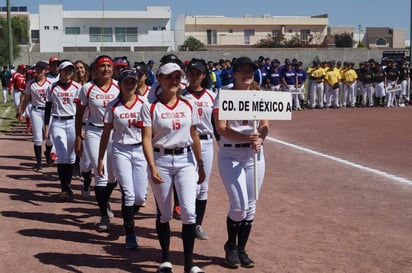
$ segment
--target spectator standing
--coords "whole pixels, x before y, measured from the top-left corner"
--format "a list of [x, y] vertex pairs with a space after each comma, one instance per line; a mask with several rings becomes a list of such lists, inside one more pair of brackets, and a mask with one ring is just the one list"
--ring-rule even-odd
[[8, 100], [7, 95], [8, 92], [7, 92], [9, 84], [11, 77], [11, 73], [7, 65], [5, 65], [4, 64], [3, 69], [0, 73], [1, 82], [2, 88], [2, 95], [3, 103], [7, 103]]

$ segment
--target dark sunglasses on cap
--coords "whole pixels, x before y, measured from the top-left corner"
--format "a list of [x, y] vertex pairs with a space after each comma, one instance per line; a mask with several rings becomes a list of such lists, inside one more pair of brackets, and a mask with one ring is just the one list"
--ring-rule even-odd
[[138, 75], [135, 69], [126, 69], [122, 70], [119, 76], [119, 81], [126, 80], [124, 79], [132, 78], [138, 81]]

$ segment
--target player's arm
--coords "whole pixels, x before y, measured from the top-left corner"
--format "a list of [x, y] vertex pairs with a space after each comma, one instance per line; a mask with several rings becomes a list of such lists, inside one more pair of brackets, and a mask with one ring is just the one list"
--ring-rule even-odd
[[102, 135], [100, 139], [99, 149], [98, 160], [97, 172], [99, 176], [103, 177], [104, 175], [104, 158], [109, 140], [111, 131], [113, 127], [111, 123], [104, 123], [104, 125]]
[[205, 174], [202, 156], [201, 153], [201, 148], [200, 139], [195, 125], [191, 125], [190, 132], [193, 143], [191, 146], [195, 157], [197, 162], [198, 168], [199, 179], [197, 183], [199, 184], [203, 183], [203, 182], [205, 178]]
[[45, 104], [45, 108], [44, 121], [45, 138], [48, 138], [49, 136], [49, 125], [51, 116], [52, 102], [47, 101]]
[[76, 138], [75, 147], [75, 151], [78, 156], [81, 157], [82, 153], [82, 141], [84, 138], [83, 139], [82, 128], [82, 120], [86, 106], [80, 104], [80, 102], [79, 101], [76, 105], [75, 125]]
[[251, 141], [252, 147], [256, 152], [260, 150], [261, 146], [262, 146], [264, 141], [268, 134], [269, 130], [269, 124], [268, 120], [261, 120], [259, 124], [259, 128], [258, 128], [256, 133], [252, 133], [250, 139], [251, 137]]
[[26, 90], [26, 92], [23, 97], [18, 107], [17, 116], [18, 119], [22, 120], [23, 116], [24, 115], [22, 115], [26, 108], [29, 102], [30, 100], [31, 102], [31, 96]]
[[160, 184], [164, 182], [163, 181], [159, 173], [155, 164], [153, 152], [152, 137], [152, 128], [150, 127], [143, 127], [142, 130], [142, 141], [143, 151], [147, 162], [151, 173], [151, 177], [152, 181], [156, 184]]

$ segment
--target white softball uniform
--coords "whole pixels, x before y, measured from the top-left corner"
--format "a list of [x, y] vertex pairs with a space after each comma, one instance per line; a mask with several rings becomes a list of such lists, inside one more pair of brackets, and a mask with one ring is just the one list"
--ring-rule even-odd
[[[195, 211], [196, 195], [198, 175], [196, 168], [196, 162], [193, 154], [190, 148], [193, 142], [190, 132], [190, 127], [199, 123], [196, 107], [187, 99], [179, 98], [173, 107], [168, 107], [156, 99], [150, 100], [144, 104], [142, 109], [143, 127], [152, 127], [152, 142], [154, 149], [154, 158], [156, 166], [162, 178], [164, 183], [160, 184], [155, 184], [150, 179], [150, 184], [156, 200], [161, 223], [167, 223], [172, 217], [172, 204], [173, 188], [174, 183], [181, 209], [182, 224], [192, 224], [196, 223], [196, 215]], [[155, 94], [161, 93], [160, 86], [155, 89]]]
[[59, 164], [73, 164], [75, 161], [75, 122], [74, 117], [76, 113], [76, 100], [78, 91], [81, 85], [73, 81], [72, 80], [68, 85], [64, 87], [58, 84], [58, 81], [49, 87], [46, 93], [46, 101], [52, 103], [50, 128], [49, 131], [58, 155], [57, 162]]
[[118, 98], [110, 102], [105, 112], [104, 123], [112, 123], [113, 128], [112, 141], [112, 161], [114, 174], [118, 181], [123, 195], [123, 203], [125, 206], [142, 205], [145, 201], [147, 190], [148, 177], [147, 168], [147, 162], [143, 153], [142, 144], [141, 128], [142, 126], [141, 111], [144, 101], [136, 95], [136, 99], [132, 105], [128, 106], [124, 105]]
[[[238, 142], [223, 136], [220, 137], [220, 148], [218, 154], [219, 171], [230, 202], [230, 207], [228, 215], [231, 220], [239, 222], [245, 220], [253, 220], [255, 215], [256, 207], [256, 201], [254, 191], [254, 152], [249, 143], [244, 143]], [[250, 135], [254, 130], [253, 125], [253, 121], [243, 120], [228, 120], [227, 124], [231, 129], [246, 135]], [[263, 183], [265, 168], [263, 145], [257, 155], [258, 188], [259, 192]], [[214, 114], [218, 114], [218, 108], [219, 104], [217, 95], [214, 107]]]
[[190, 98], [197, 107], [197, 111], [199, 118], [200, 123], [197, 126], [197, 131], [199, 135], [201, 146], [201, 151], [202, 157], [204, 164], [205, 177], [204, 182], [197, 186], [197, 200], [208, 200], [208, 191], [209, 181], [213, 163], [214, 150], [213, 143], [213, 136], [212, 113], [214, 103], [216, 94], [207, 89], [203, 89], [200, 94], [194, 92], [190, 92], [187, 88], [182, 93], [184, 96]]
[[[45, 112], [45, 105], [46, 93], [47, 89], [51, 86], [51, 81], [45, 80], [42, 85], [34, 80], [29, 81], [26, 87], [25, 96], [30, 96], [30, 102], [31, 106], [29, 108], [32, 126], [33, 139], [34, 145], [38, 146], [42, 145], [43, 139], [44, 118]], [[52, 144], [50, 140], [46, 140], [46, 144], [50, 146]]]
[[[108, 88], [104, 90], [99, 87], [92, 82], [84, 84], [81, 88], [78, 97], [81, 105], [87, 106], [89, 113], [85, 130], [85, 147], [94, 170], [97, 170], [99, 146], [104, 124], [104, 117], [105, 109], [109, 102], [116, 98], [120, 91], [116, 80], [112, 80], [112, 81]], [[107, 157], [112, 158], [112, 142], [109, 141], [104, 159], [104, 163], [106, 170], [103, 176], [98, 175], [95, 171], [95, 180], [96, 186], [106, 186], [108, 182], [115, 182], [115, 177], [112, 168], [112, 160], [107, 161]]]

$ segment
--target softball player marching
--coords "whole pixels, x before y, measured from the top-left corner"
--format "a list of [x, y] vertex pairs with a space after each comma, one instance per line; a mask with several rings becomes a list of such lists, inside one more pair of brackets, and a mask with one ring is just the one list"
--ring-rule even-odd
[[[96, 75], [96, 79], [82, 86], [79, 93], [79, 103], [77, 104], [76, 119], [76, 152], [78, 156], [82, 156], [82, 125], [84, 113], [87, 107], [89, 114], [85, 131], [85, 140], [84, 145], [94, 170], [97, 171], [99, 146], [104, 124], [104, 115], [105, 109], [110, 102], [117, 97], [119, 93], [119, 89], [116, 81], [112, 79], [113, 71], [113, 61], [109, 56], [103, 55], [97, 58], [94, 65]], [[95, 171], [95, 193], [101, 215], [101, 220], [98, 226], [98, 231], [106, 231], [110, 230], [110, 223], [108, 211], [108, 203], [112, 192], [117, 184], [112, 169], [111, 160], [107, 161], [107, 157], [112, 158], [112, 152], [111, 141], [109, 141], [106, 154], [104, 158], [104, 165], [107, 169], [102, 177]]]
[[[44, 137], [44, 128], [45, 104], [46, 90], [50, 87], [51, 83], [46, 77], [47, 63], [40, 61], [36, 63], [35, 69], [36, 73], [36, 78], [28, 82], [24, 95], [19, 106], [18, 115], [22, 120], [24, 111], [30, 102], [31, 106], [29, 110], [32, 124], [33, 139], [34, 145], [34, 151], [36, 160], [36, 164], [33, 170], [37, 172], [42, 172], [42, 145]], [[51, 146], [52, 144], [50, 140], [46, 138], [46, 146]]]
[[197, 106], [199, 118], [201, 123], [197, 125], [197, 130], [200, 139], [202, 156], [204, 164], [204, 168], [206, 176], [204, 182], [197, 186], [196, 209], [196, 238], [203, 240], [208, 239], [208, 234], [202, 229], [202, 224], [205, 213], [208, 196], [209, 181], [212, 167], [214, 151], [213, 144], [213, 136], [212, 111], [216, 94], [205, 88], [209, 84], [210, 79], [206, 63], [204, 60], [196, 59], [192, 59], [186, 68], [189, 85], [182, 93], [185, 96], [193, 100], [195, 105]]
[[134, 215], [145, 201], [147, 190], [147, 182], [148, 178], [147, 169], [147, 163], [143, 153], [141, 138], [141, 133], [142, 121], [140, 116], [143, 100], [136, 94], [136, 90], [138, 81], [138, 75], [134, 69], [126, 69], [120, 72], [119, 78], [120, 92], [119, 97], [109, 103], [105, 112], [104, 126], [99, 149], [99, 161], [97, 171], [101, 177], [104, 175], [104, 156], [111, 133], [113, 128], [113, 152], [112, 156], [113, 166], [113, 170], [118, 180], [122, 194], [122, 211], [124, 224], [126, 235], [126, 249], [137, 249], [138, 246], [134, 229]]
[[181, 207], [182, 233], [184, 256], [184, 272], [189, 273], [198, 273], [205, 272], [193, 264], [193, 253], [196, 230], [196, 197], [197, 183], [202, 183], [205, 177], [201, 152], [199, 137], [196, 126], [199, 122], [198, 113], [190, 102], [179, 95], [181, 78], [184, 74], [183, 69], [176, 63], [168, 62], [161, 65], [157, 73], [157, 79], [159, 83], [149, 101], [142, 108], [143, 125], [142, 134], [144, 153], [148, 163], [150, 175], [150, 184], [157, 204], [156, 229], [162, 252], [162, 262], [159, 268], [159, 272], [173, 272], [170, 254], [170, 227], [169, 222], [172, 217], [172, 205], [173, 185], [174, 183]]
[[[262, 144], [268, 133], [269, 128], [267, 120], [261, 120], [258, 125], [257, 132], [254, 133], [253, 122], [246, 120], [219, 120], [218, 113], [218, 96], [215, 102], [214, 113], [215, 123], [217, 131], [220, 135], [220, 146], [218, 158], [219, 171], [229, 199], [230, 207], [226, 222], [228, 239], [224, 246], [225, 254], [225, 260], [228, 265], [234, 268], [241, 266], [250, 268], [255, 266], [254, 260], [250, 259], [245, 249], [251, 231], [256, 209], [256, 201], [254, 191], [254, 168], [256, 164], [258, 174], [257, 183], [260, 191], [263, 181], [265, 169], [265, 164]], [[242, 57], [237, 59], [233, 66], [234, 90], [258, 90], [253, 81], [253, 76], [254, 72], [257, 68], [254, 62], [247, 57]], [[257, 153], [257, 161], [254, 162], [255, 153]]]
[[61, 192], [59, 196], [64, 200], [72, 197], [73, 193], [71, 186], [72, 177], [75, 158], [75, 142], [74, 117], [76, 113], [76, 102], [75, 102], [80, 85], [71, 80], [74, 70], [74, 66], [70, 61], [66, 60], [59, 65], [60, 71], [60, 79], [49, 88], [46, 93], [45, 126], [45, 134], [48, 138], [50, 116], [51, 117], [50, 128], [50, 134], [58, 155], [57, 160], [57, 169], [61, 185]]

